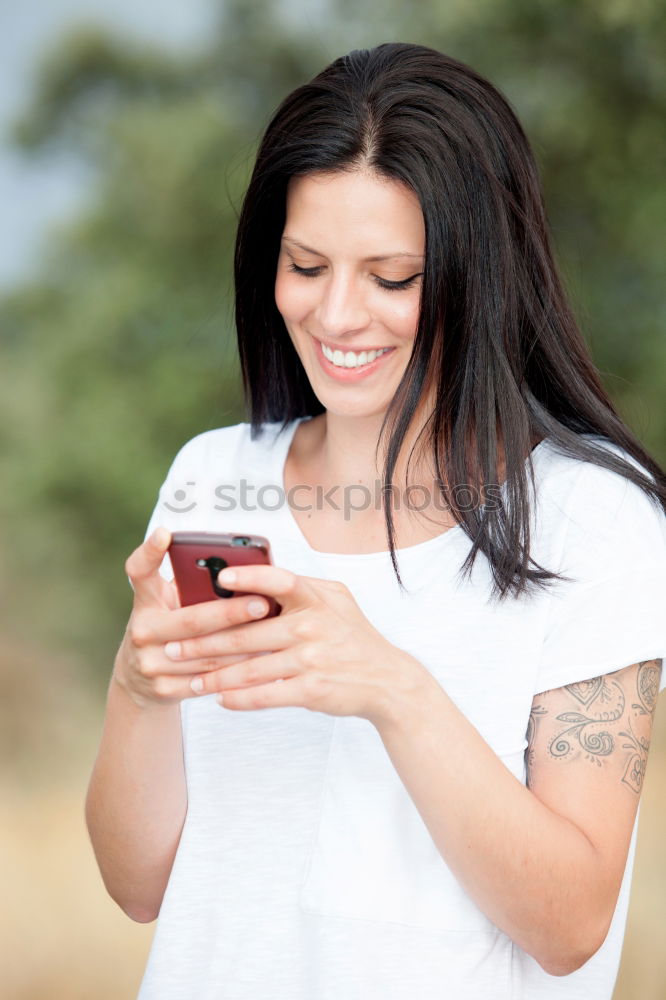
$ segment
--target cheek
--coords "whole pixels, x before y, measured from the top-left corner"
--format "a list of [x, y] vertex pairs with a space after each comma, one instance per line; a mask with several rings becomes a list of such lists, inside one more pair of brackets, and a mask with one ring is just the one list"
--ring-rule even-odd
[[306, 282], [302, 279], [294, 281], [293, 276], [281, 272], [276, 276], [275, 291], [275, 299], [277, 308], [283, 317], [295, 321], [307, 314], [311, 306], [311, 297], [306, 286]]
[[401, 293], [395, 293], [395, 300], [384, 300], [383, 316], [385, 325], [393, 330], [395, 334], [406, 339], [412, 339], [416, 334], [419, 315], [419, 296], [418, 292], [413, 295], [408, 295]]

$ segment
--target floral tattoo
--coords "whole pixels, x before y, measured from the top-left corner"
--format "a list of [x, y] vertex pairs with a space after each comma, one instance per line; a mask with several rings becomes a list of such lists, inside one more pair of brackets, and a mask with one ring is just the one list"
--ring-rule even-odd
[[[600, 768], [604, 758], [624, 753], [622, 782], [638, 795], [641, 791], [648, 757], [649, 737], [634, 730], [643, 729], [649, 731], [658, 696], [662, 660], [655, 659], [641, 662], [621, 671], [568, 685], [558, 691], [558, 708], [562, 708], [562, 697], [565, 691], [570, 701], [570, 708], [554, 716], [550, 723], [555, 733], [548, 739], [547, 752], [552, 759], [573, 760], [581, 756]], [[546, 692], [534, 701], [527, 728], [526, 766], [528, 787], [535, 760], [535, 745], [539, 728], [550, 713], [548, 706], [551, 692]], [[645, 715], [650, 719], [641, 726], [636, 724]]]

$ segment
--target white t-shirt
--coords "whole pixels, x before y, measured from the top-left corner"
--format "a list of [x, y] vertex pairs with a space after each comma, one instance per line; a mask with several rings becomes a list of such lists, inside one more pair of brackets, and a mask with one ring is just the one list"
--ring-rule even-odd
[[[537, 1000], [610, 1000], [619, 963], [627, 909], [636, 827], [612, 927], [603, 946], [578, 972], [553, 978], [492, 923], [465, 892], [442, 859], [371, 722], [357, 717], [334, 717], [295, 706], [238, 712], [222, 708], [213, 695], [184, 699], [181, 706], [189, 810], [158, 920], [139, 1000]], [[460, 526], [397, 553], [406, 594], [399, 591], [388, 553], [340, 554], [313, 550], [283, 499], [283, 467], [298, 419], [279, 434], [279, 424], [266, 424], [263, 436], [252, 442], [248, 423], [207, 431], [187, 443], [174, 460], [148, 527], [263, 534], [270, 539], [275, 564], [299, 574], [344, 581], [370, 622], [390, 641], [425, 665], [515, 776], [524, 784], [527, 723], [534, 694], [666, 655], [666, 518], [637, 487], [620, 475], [559, 454], [547, 438], [533, 451], [536, 491], [533, 513], [532, 556], [544, 567], [576, 578], [520, 601], [489, 602], [491, 575], [485, 555], [478, 554], [470, 581], [462, 583], [458, 572], [472, 543]], [[167, 556], [161, 572], [172, 578]]]

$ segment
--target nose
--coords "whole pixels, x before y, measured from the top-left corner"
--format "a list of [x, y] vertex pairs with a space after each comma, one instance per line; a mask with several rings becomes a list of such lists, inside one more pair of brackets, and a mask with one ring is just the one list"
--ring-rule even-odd
[[326, 276], [321, 282], [321, 297], [315, 312], [316, 319], [323, 334], [333, 339], [343, 334], [363, 329], [368, 325], [370, 314], [362, 291], [353, 275], [340, 273], [336, 275]]

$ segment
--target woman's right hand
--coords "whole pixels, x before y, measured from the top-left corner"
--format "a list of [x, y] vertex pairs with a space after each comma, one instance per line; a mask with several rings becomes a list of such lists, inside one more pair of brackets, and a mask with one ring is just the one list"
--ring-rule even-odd
[[[196, 695], [189, 684], [196, 675], [248, 658], [239, 653], [178, 663], [168, 658], [164, 650], [166, 643], [180, 641], [196, 636], [212, 634], [237, 625], [262, 618], [268, 612], [268, 604], [261, 595], [218, 599], [181, 608], [175, 583], [164, 579], [158, 571], [172, 537], [166, 528], [159, 527], [131, 554], [125, 564], [125, 569], [134, 589], [134, 603], [124, 637], [115, 660], [113, 678], [139, 707], [165, 706]], [[263, 607], [262, 613], [251, 613], [247, 605], [259, 601]]]

